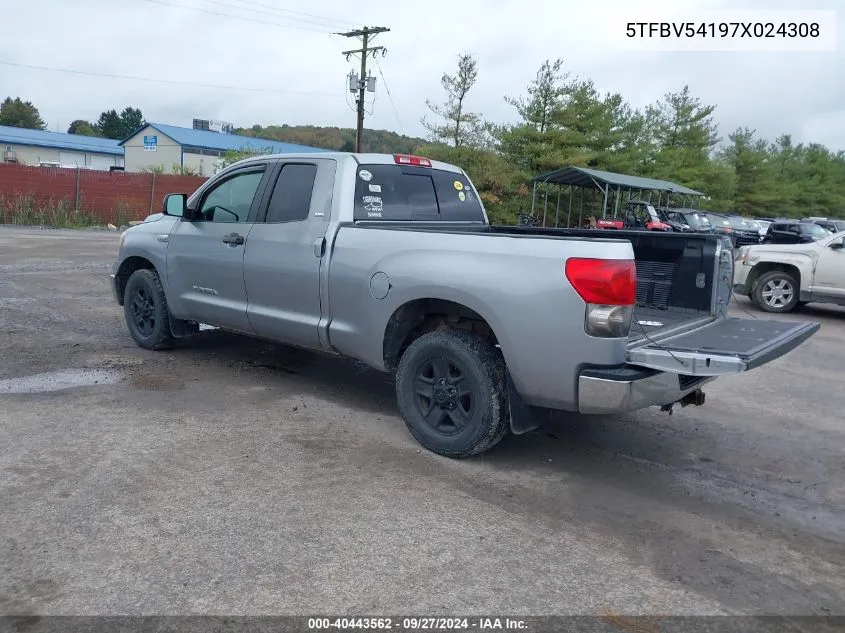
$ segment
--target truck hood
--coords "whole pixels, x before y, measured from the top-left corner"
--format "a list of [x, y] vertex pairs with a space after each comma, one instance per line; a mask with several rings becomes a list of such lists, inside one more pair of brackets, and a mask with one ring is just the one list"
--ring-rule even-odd
[[148, 216], [143, 222], [127, 229], [127, 232], [139, 233], [142, 232], [169, 233], [174, 225], [180, 218], [172, 216], [168, 216], [161, 213], [157, 213]]

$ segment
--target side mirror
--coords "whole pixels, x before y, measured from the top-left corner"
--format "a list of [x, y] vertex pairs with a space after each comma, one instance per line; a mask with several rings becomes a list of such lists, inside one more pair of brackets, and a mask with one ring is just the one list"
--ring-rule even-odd
[[186, 194], [178, 193], [170, 194], [164, 197], [163, 212], [166, 215], [177, 217], [184, 217], [187, 206], [187, 198]]
[[843, 240], [841, 239], [836, 241], [835, 241], [829, 245], [830, 248], [834, 250], [842, 250], [843, 248]]

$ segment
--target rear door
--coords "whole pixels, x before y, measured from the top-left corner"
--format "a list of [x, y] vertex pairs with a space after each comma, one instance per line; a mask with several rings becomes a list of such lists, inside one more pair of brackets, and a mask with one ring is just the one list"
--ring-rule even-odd
[[772, 361], [789, 352], [813, 335], [820, 327], [819, 323], [733, 318], [727, 318], [679, 335], [657, 341], [650, 339], [638, 340], [635, 346], [628, 348], [627, 359], [629, 364], [692, 376], [716, 376], [744, 372]]
[[250, 324], [258, 335], [303, 347], [317, 349], [321, 347], [318, 325], [321, 318], [321, 268], [326, 248], [325, 237], [331, 215], [332, 195], [337, 162], [328, 159], [282, 161], [274, 171], [268, 191], [268, 201], [250, 233], [244, 256], [244, 280], [248, 302], [247, 312]]

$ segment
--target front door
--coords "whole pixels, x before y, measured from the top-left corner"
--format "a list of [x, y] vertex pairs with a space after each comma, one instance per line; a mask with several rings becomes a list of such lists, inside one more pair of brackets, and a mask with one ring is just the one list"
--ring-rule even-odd
[[327, 290], [321, 279], [323, 257], [326, 251], [325, 236], [331, 214], [332, 196], [336, 164], [333, 160], [316, 159], [282, 163], [275, 182], [267, 186], [273, 188], [266, 211], [253, 228], [245, 250], [244, 277], [248, 299], [248, 318], [256, 334], [306, 348], [318, 349], [322, 347], [319, 328], [321, 317], [321, 290]]
[[838, 300], [845, 300], [845, 249], [842, 244], [844, 239], [841, 235], [832, 239], [820, 254], [816, 266], [811, 289], [812, 297], [817, 299], [830, 298]]
[[168, 302], [174, 316], [247, 333], [252, 332], [246, 313], [247, 300], [243, 272], [244, 251], [247, 239], [254, 222], [267, 165], [259, 164], [235, 171], [216, 182], [203, 192], [196, 203], [197, 217], [192, 221], [183, 220], [176, 223], [170, 235], [167, 258]]

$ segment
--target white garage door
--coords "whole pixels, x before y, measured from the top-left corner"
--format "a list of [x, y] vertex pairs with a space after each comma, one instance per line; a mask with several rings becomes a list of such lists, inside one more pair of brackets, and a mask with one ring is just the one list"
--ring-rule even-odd
[[110, 156], [93, 155], [89, 155], [90, 167], [97, 170], [108, 170], [111, 165], [112, 167], [115, 163], [114, 158]]
[[85, 167], [85, 153], [69, 152], [60, 152], [60, 162], [62, 166], [76, 166]]

